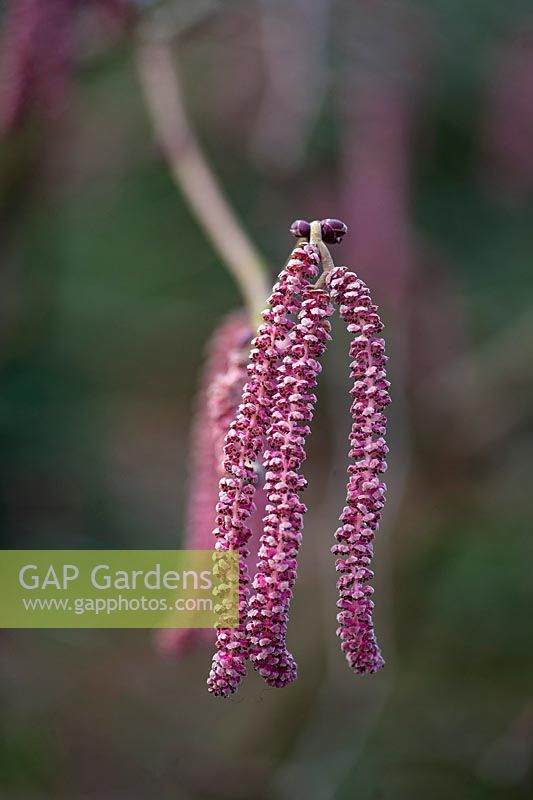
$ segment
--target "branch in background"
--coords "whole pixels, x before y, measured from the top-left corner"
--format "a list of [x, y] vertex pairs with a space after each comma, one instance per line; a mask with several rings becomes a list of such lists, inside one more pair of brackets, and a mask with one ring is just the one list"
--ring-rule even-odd
[[236, 217], [210, 168], [187, 118], [171, 43], [162, 38], [154, 39], [139, 38], [136, 54], [138, 70], [147, 106], [157, 139], [174, 178], [196, 218], [238, 285], [254, 328], [258, 322], [268, 294], [267, 275], [264, 263]]
[[252, 136], [251, 149], [252, 154], [261, 166], [287, 172], [296, 169], [304, 159], [307, 141], [322, 104], [325, 90], [327, 65], [326, 46], [331, 5], [331, 0], [274, 0], [261, 0], [259, 6], [262, 52], [265, 74], [263, 94]]
[[186, 35], [190, 35], [203, 25], [209, 23], [220, 10], [220, 0], [168, 0], [163, 4], [158, 0], [129, 0], [130, 5], [136, 6], [139, 14], [137, 22], [138, 29], [144, 39], [155, 40], [164, 40], [168, 42], [181, 40]]

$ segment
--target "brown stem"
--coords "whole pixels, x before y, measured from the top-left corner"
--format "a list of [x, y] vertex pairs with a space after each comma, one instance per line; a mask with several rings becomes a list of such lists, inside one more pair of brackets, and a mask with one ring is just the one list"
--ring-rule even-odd
[[163, 38], [151, 39], [143, 37], [138, 40], [136, 52], [137, 67], [148, 110], [157, 139], [176, 183], [182, 192], [191, 210], [239, 287], [254, 328], [258, 321], [268, 295], [267, 276], [263, 261], [235, 215], [216, 179], [189, 123], [184, 104], [171, 43]]
[[321, 289], [325, 286], [326, 276], [329, 271], [334, 268], [335, 265], [329, 250], [322, 240], [321, 225], [320, 221], [315, 220], [311, 222], [311, 228], [309, 240], [309, 243], [317, 247], [319, 252], [323, 271], [312, 288]]

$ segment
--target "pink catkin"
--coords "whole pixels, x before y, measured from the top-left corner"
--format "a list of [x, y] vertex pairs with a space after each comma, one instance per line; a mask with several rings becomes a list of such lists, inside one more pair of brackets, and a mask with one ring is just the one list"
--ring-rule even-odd
[[296, 560], [302, 536], [303, 516], [307, 507], [300, 501], [299, 492], [306, 487], [306, 479], [299, 473], [305, 457], [305, 443], [317, 398], [313, 393], [321, 367], [317, 360], [325, 350], [330, 330], [329, 317], [333, 311], [327, 291], [309, 287], [303, 292], [298, 324], [290, 333], [290, 345], [277, 371], [277, 390], [273, 398], [272, 415], [273, 421], [267, 432], [267, 447], [264, 462], [266, 472], [265, 489], [268, 499], [257, 569], [253, 582], [254, 593], [249, 599], [247, 630], [250, 642], [250, 657], [255, 667], [268, 684], [277, 687], [285, 686], [296, 678], [296, 663], [286, 647], [286, 633], [293, 586], [296, 576]]
[[[250, 337], [250, 327], [244, 312], [235, 312], [224, 319], [211, 338], [208, 346], [206, 363], [202, 376], [196, 406], [196, 411], [191, 434], [189, 483], [190, 487], [185, 529], [185, 546], [190, 549], [211, 549], [215, 499], [217, 495], [218, 478], [217, 469], [217, 440], [220, 436], [218, 408], [224, 404], [224, 414], [227, 414], [226, 405], [227, 393], [217, 393], [221, 403], [213, 402], [213, 386], [218, 384], [239, 357], [239, 353], [245, 346]], [[232, 373], [237, 382], [243, 382], [244, 370], [238, 374]], [[229, 395], [235, 391], [235, 386], [227, 385]]]
[[337, 544], [332, 548], [336, 558], [336, 569], [340, 576], [337, 583], [339, 592], [338, 635], [350, 667], [358, 674], [373, 673], [383, 666], [384, 662], [376, 640], [373, 622], [373, 589], [368, 583], [374, 576], [369, 567], [373, 554], [373, 540], [380, 521], [386, 487], [379, 477], [386, 469], [385, 459], [388, 449], [383, 438], [386, 432], [386, 420], [383, 410], [390, 401], [385, 370], [386, 359], [383, 339], [377, 337], [383, 327], [366, 285], [353, 273], [341, 267], [332, 269], [326, 278], [332, 297], [340, 306], [340, 315], [348, 324], [348, 331], [354, 335], [350, 350], [351, 361], [351, 375], [354, 379], [352, 413], [353, 421], [350, 437], [350, 456], [355, 462], [348, 467], [347, 503], [340, 517], [341, 525], [335, 533]]
[[245, 674], [249, 645], [246, 629], [246, 615], [249, 591], [249, 580], [246, 559], [249, 554], [247, 547], [251, 532], [248, 522], [253, 509], [257, 459], [262, 449], [270, 420], [272, 399], [276, 389], [276, 369], [289, 344], [289, 335], [295, 324], [289, 317], [299, 311], [299, 299], [309, 279], [317, 274], [319, 259], [316, 247], [306, 244], [296, 247], [273, 289], [268, 308], [263, 314], [264, 321], [252, 343], [248, 368], [249, 378], [244, 388], [241, 403], [225, 439], [225, 458], [224, 465], [227, 475], [220, 480], [217, 523], [214, 532], [217, 550], [237, 550], [240, 555], [238, 612], [240, 625], [233, 629], [218, 628], [216, 649], [208, 681], [208, 690], [217, 696], [227, 696], [234, 692]]
[[[246, 346], [250, 343], [251, 333], [248, 323], [243, 323], [243, 329], [240, 336], [237, 331], [237, 341], [231, 345], [227, 354], [225, 367], [217, 372], [207, 390], [207, 406], [208, 426], [210, 426], [216, 463], [217, 478], [215, 496], [218, 497], [218, 483], [224, 472], [224, 447], [225, 437], [231, 422], [235, 416], [242, 394], [244, 384], [246, 380]], [[209, 541], [212, 546], [212, 524], [209, 531]], [[213, 513], [214, 505], [210, 511]]]
[[[214, 508], [218, 498], [218, 483], [223, 471], [221, 461], [223, 437], [236, 410], [246, 375], [243, 351], [251, 336], [250, 326], [245, 313], [240, 311], [228, 315], [214, 332], [208, 344], [206, 361], [196, 402], [196, 410], [191, 433], [188, 502], [186, 513], [184, 547], [193, 550], [213, 549], [212, 532], [215, 514]], [[157, 647], [165, 655], [180, 655], [197, 641], [204, 640], [210, 643], [214, 642], [214, 632], [209, 629], [162, 629], [157, 636]]]

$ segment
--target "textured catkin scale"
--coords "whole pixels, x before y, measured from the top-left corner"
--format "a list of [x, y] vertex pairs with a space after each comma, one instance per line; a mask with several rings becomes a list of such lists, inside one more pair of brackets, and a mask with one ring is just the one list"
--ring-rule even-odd
[[379, 478], [386, 469], [386, 456], [388, 449], [385, 443], [386, 421], [383, 411], [390, 401], [385, 370], [386, 360], [384, 342], [379, 336], [383, 326], [377, 313], [377, 307], [372, 304], [368, 288], [356, 275], [343, 267], [331, 269], [326, 281], [334, 301], [340, 305], [340, 314], [354, 338], [351, 345], [351, 376], [354, 380], [351, 410], [353, 421], [350, 437], [350, 457], [354, 462], [348, 467], [347, 501], [340, 518], [341, 525], [335, 533], [337, 544], [333, 547], [339, 578], [337, 584], [339, 592], [338, 635], [350, 667], [358, 674], [373, 673], [383, 666], [383, 659], [376, 641], [373, 622], [373, 590], [369, 583], [373, 576], [370, 565], [373, 554], [373, 539], [378, 528], [385, 497], [385, 485]]
[[265, 488], [268, 498], [256, 574], [253, 580], [253, 593], [249, 600], [247, 630], [250, 642], [250, 657], [255, 667], [268, 684], [277, 687], [285, 686], [296, 678], [296, 664], [286, 645], [288, 615], [296, 573], [296, 560], [302, 536], [303, 518], [306, 508], [298, 496], [307, 484], [300, 471], [305, 456], [305, 442], [313, 416], [316, 397], [313, 392], [321, 368], [317, 360], [323, 353], [330, 338], [329, 318], [333, 311], [328, 292], [308, 287], [303, 293], [298, 323], [290, 334], [287, 352], [277, 370], [277, 389], [273, 399], [272, 423], [267, 432], [267, 449], [263, 458], [266, 473]]
[[[207, 346], [206, 359], [196, 400], [194, 418], [191, 432], [188, 489], [188, 500], [186, 512], [184, 546], [192, 550], [213, 549], [212, 532], [218, 495], [218, 485], [222, 472], [221, 458], [223, 437], [236, 410], [246, 375], [245, 365], [243, 361], [243, 349], [252, 336], [247, 316], [243, 310], [227, 315], [212, 335]], [[178, 656], [199, 640], [214, 642], [214, 632], [209, 629], [165, 629], [158, 632], [156, 641], [159, 651], [165, 656]]]
[[306, 244], [295, 248], [289, 261], [280, 275], [269, 300], [269, 307], [263, 314], [264, 321], [252, 343], [248, 367], [248, 378], [237, 413], [225, 438], [224, 453], [224, 467], [226, 474], [220, 481], [216, 525], [213, 532], [216, 539], [216, 548], [220, 550], [237, 550], [240, 555], [238, 600], [239, 624], [235, 629], [218, 629], [215, 653], [208, 681], [208, 690], [216, 695], [227, 696], [235, 691], [245, 673], [249, 647], [245, 626], [249, 591], [249, 580], [246, 562], [248, 541], [251, 533], [249, 519], [253, 509], [253, 500], [256, 478], [255, 465], [262, 448], [270, 421], [271, 405], [276, 386], [276, 370], [287, 349], [290, 334], [295, 324], [290, 317], [299, 311], [299, 299], [309, 279], [317, 275], [319, 260], [317, 248]]

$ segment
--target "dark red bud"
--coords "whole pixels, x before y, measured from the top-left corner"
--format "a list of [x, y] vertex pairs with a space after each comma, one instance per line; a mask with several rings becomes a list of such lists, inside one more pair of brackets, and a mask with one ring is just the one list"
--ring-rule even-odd
[[290, 233], [297, 238], [303, 237], [304, 238], [309, 238], [310, 234], [310, 223], [304, 220], [299, 219], [294, 221], [290, 227]]
[[329, 218], [321, 221], [321, 228], [322, 238], [325, 243], [330, 244], [339, 243], [348, 230], [347, 225], [339, 219], [331, 219]]

